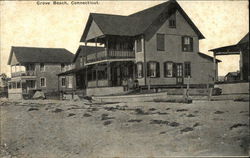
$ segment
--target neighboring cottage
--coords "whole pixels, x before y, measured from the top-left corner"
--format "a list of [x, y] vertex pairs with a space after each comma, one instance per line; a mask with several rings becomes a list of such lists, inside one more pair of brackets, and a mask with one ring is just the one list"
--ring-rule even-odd
[[240, 72], [238, 71], [236, 72], [230, 72], [225, 76], [224, 80], [227, 82], [239, 81], [240, 79]]
[[[189, 82], [191, 87], [198, 87], [208, 84], [213, 84], [216, 76], [214, 72], [217, 71], [217, 63], [220, 60], [215, 60], [215, 66], [214, 66], [212, 57], [199, 52], [199, 40], [204, 39], [203, 35], [176, 1], [172, 0], [127, 16], [90, 13], [86, 26], [80, 41], [85, 43], [85, 46], [80, 46], [75, 56], [74, 62], [76, 66], [75, 70], [60, 74], [59, 76], [68, 75], [76, 75], [76, 88], [85, 90], [87, 95], [97, 95], [116, 94], [124, 91], [124, 86], [130, 83], [141, 88], [154, 88], [185, 87]], [[87, 46], [88, 43], [92, 43], [96, 46]], [[96, 47], [100, 45], [103, 47]]]
[[69, 79], [64, 77], [58, 78], [56, 74], [69, 70], [73, 68], [71, 64], [72, 60], [74, 56], [72, 53], [65, 49], [61, 48], [47, 48], [25, 47], [12, 47], [9, 58], [8, 63], [11, 67], [11, 79], [8, 84], [9, 84], [8, 88], [9, 88], [8, 92], [9, 98], [21, 99], [25, 96], [32, 97], [35, 91], [41, 91], [48, 95], [52, 95], [58, 92], [58, 90], [62, 89], [69, 85], [73, 88], [73, 82]]

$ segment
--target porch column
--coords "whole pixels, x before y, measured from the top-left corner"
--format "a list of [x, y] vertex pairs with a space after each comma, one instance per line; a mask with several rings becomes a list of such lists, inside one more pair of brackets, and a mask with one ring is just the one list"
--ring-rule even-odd
[[134, 51], [136, 54], [137, 48], [137, 40], [135, 38], [134, 45]]
[[85, 88], [88, 88], [88, 69], [87, 71], [88, 67], [87, 65], [85, 68]]
[[217, 80], [217, 72], [216, 59], [216, 54], [217, 53], [213, 52], [213, 57], [214, 71], [214, 84]]
[[110, 69], [111, 71], [110, 66], [110, 62], [107, 62], [107, 74], [108, 86], [111, 86], [111, 72]]
[[240, 80], [243, 80], [243, 53], [244, 52], [240, 51], [240, 62], [239, 60], [240, 64], [239, 63], [240, 66]]
[[109, 55], [109, 40], [107, 36], [106, 38], [106, 59], [108, 59]]
[[132, 66], [133, 70], [133, 80], [137, 79], [136, 78], [136, 73], [138, 72], [135, 72], [136, 68], [136, 63], [133, 62], [133, 68]]
[[95, 46], [96, 50], [95, 48], [96, 57], [96, 61], [97, 59], [97, 38], [95, 38]]
[[96, 87], [98, 87], [98, 64], [96, 64], [96, 71], [95, 69], [96, 77]]

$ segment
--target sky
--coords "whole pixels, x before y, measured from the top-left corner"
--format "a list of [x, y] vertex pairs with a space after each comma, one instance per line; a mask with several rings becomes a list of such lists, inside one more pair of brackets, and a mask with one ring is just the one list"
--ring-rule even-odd
[[[65, 48], [74, 54], [81, 43], [79, 42], [87, 21], [90, 12], [113, 14], [128, 15], [147, 8], [165, 2], [163, 1], [98, 1], [98, 4], [72, 5], [70, 0], [67, 5], [38, 5], [36, 1], [1, 1], [0, 4], [0, 66], [1, 66], [0, 73], [6, 73], [10, 76], [10, 68], [7, 64], [10, 52], [11, 46], [43, 47], [60, 48]], [[200, 41], [200, 51], [211, 56], [213, 52], [209, 52], [210, 49], [229, 45], [235, 44], [249, 32], [249, 6], [248, 1], [233, 1], [229, 0], [221, 1], [191, 1], [183, 0], [178, 2], [191, 19], [203, 34], [206, 38]], [[219, 65], [219, 76], [224, 76], [229, 72], [239, 70], [239, 55], [234, 55], [232, 56], [218, 56], [217, 58], [223, 61]]]

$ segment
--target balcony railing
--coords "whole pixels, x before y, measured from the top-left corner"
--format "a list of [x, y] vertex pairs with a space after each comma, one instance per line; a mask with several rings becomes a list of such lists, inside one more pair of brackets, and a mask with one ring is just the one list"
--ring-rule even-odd
[[107, 50], [103, 51], [102, 51], [95, 53], [87, 55], [86, 60], [87, 64], [88, 63], [104, 60], [111, 59], [131, 59], [135, 58], [135, 54], [133, 50], [111, 50], [105, 51]]
[[15, 72], [11, 73], [11, 77], [15, 77], [26, 76], [36, 76], [35, 71], [18, 71], [20, 72]]

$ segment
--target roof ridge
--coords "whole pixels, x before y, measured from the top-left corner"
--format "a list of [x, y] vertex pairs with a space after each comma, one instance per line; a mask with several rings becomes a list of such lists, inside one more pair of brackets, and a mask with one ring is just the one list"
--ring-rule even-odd
[[115, 16], [126, 17], [130, 17], [127, 15], [122, 15], [114, 14], [100, 13], [90, 13], [90, 15], [102, 15], [111, 16]]
[[168, 1], [161, 3], [157, 5], [155, 5], [146, 9], [144, 9], [142, 10], [129, 15], [131, 18], [131, 16], [135, 16], [136, 14], [140, 14], [145, 12], [154, 8], [156, 8], [160, 6], [165, 5], [168, 3], [173, 2], [177, 2], [174, 0], [168, 0]]
[[38, 47], [34, 46], [36, 47], [22, 46], [10, 46], [13, 48], [29, 48], [42, 49], [63, 49], [68, 50], [65, 48], [56, 48], [42, 47]]

